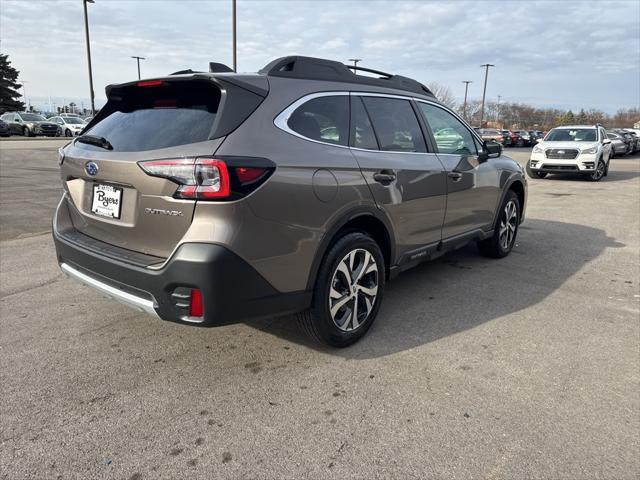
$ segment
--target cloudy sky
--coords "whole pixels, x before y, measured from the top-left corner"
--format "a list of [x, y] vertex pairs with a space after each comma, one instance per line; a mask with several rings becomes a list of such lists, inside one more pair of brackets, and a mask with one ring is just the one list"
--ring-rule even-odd
[[[640, 4], [639, 0], [603, 1], [477, 1], [268, 0], [238, 0], [238, 70], [255, 71], [275, 57], [296, 54], [324, 57], [344, 61], [354, 57], [364, 59], [360, 65], [413, 77], [425, 83], [436, 82], [449, 86], [460, 100], [464, 93], [463, 80], [472, 80], [470, 98], [482, 97], [483, 62], [497, 65], [490, 72], [487, 94], [488, 98], [562, 108], [595, 108], [610, 112], [640, 104]], [[182, 69], [206, 70], [210, 60], [231, 65], [231, 0], [97, 0], [88, 6], [96, 97], [102, 105], [105, 85], [136, 79], [137, 73], [132, 54], [146, 57], [142, 64], [142, 77], [154, 77]], [[26, 83], [26, 95], [37, 107], [50, 96], [59, 104], [72, 100], [88, 105], [88, 83], [81, 0], [0, 0], [0, 50], [8, 55]]]

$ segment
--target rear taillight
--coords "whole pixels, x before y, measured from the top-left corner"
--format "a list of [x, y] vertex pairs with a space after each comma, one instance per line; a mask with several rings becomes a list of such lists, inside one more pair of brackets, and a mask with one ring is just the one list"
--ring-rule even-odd
[[191, 158], [156, 160], [139, 162], [139, 166], [149, 175], [168, 179], [179, 185], [174, 194], [174, 198], [201, 200], [230, 200], [242, 197], [250, 193], [263, 183], [274, 169], [273, 163], [265, 159], [260, 159], [241, 157], [229, 157], [224, 159], [216, 158]]

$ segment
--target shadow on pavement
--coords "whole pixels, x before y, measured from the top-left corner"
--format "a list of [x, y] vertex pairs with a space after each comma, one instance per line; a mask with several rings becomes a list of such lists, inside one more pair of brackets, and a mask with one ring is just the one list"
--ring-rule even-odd
[[290, 316], [248, 323], [253, 327], [270, 334], [332, 354], [354, 359], [375, 358], [410, 349], [475, 327], [484, 323], [525, 309], [540, 302], [553, 293], [588, 263], [598, 257], [606, 248], [619, 248], [625, 245], [607, 236], [603, 230], [580, 225], [529, 218], [520, 228], [516, 247], [509, 257], [499, 260], [479, 256], [474, 244], [401, 274], [397, 279], [387, 284], [384, 301], [375, 323], [367, 335], [354, 346], [344, 349], [330, 349], [317, 344], [307, 338]]
[[[608, 183], [619, 181], [630, 180], [640, 177], [640, 172], [636, 171], [630, 171], [610, 170], [607, 177], [602, 178], [599, 182]], [[568, 181], [576, 181], [591, 182], [587, 175], [571, 174], [549, 174], [543, 179], [535, 179], [532, 181], [557, 181], [561, 180]]]

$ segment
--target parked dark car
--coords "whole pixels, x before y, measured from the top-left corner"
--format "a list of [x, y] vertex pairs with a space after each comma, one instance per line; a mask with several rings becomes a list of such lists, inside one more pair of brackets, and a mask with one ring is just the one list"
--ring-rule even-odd
[[0, 120], [0, 137], [7, 137], [11, 136], [11, 132], [10, 128], [8, 124], [2, 120]]
[[512, 141], [511, 132], [508, 130], [500, 130], [501, 133], [503, 137], [503, 141], [502, 143], [504, 147], [512, 146]]
[[518, 135], [520, 137], [520, 141], [516, 141], [516, 146], [528, 146], [532, 145], [532, 141], [528, 130], [517, 130], [513, 132]]
[[52, 122], [47, 121], [42, 115], [28, 112], [9, 112], [0, 116], [0, 120], [2, 120], [8, 124], [11, 131], [11, 133], [25, 136], [27, 137], [39, 135], [52, 136], [57, 136], [59, 131], [58, 125]]

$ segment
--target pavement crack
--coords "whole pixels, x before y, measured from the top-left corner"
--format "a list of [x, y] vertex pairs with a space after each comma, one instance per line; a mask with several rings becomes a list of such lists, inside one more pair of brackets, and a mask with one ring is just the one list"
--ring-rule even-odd
[[56, 283], [66, 277], [61, 273], [54, 277], [45, 281], [32, 285], [13, 291], [9, 291], [5, 293], [0, 294], [0, 299], [4, 300], [5, 299], [23, 293], [39, 288]]

